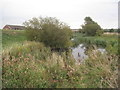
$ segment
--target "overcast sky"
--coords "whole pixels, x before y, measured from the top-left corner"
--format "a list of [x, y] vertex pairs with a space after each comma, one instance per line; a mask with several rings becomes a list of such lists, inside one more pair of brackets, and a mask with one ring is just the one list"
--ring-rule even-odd
[[84, 22], [84, 18], [87, 16], [89, 16], [100, 25], [101, 25], [102, 28], [118, 28], [118, 1], [120, 0], [0, 0], [0, 28], [3, 28], [4, 25], [9, 24], [22, 25], [23, 22], [32, 18], [33, 17], [40, 17], [38, 16], [46, 17], [44, 16], [55, 17], [59, 19], [59, 20], [66, 23], [72, 28], [76, 29], [81, 27], [81, 26]]

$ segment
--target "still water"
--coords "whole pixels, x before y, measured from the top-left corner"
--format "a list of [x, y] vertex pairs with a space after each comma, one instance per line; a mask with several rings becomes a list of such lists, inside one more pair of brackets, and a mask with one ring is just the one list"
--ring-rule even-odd
[[[82, 44], [78, 45], [77, 47], [73, 48], [72, 49], [72, 54], [76, 61], [80, 60], [82, 63], [83, 60], [88, 58], [88, 57], [85, 53], [86, 47]], [[98, 48], [98, 50], [102, 53], [106, 52], [105, 51], [105, 49], [103, 48]]]

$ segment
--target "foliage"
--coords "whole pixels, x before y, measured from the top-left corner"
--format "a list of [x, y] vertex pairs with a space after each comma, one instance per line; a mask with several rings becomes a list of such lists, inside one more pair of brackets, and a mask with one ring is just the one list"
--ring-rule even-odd
[[90, 84], [89, 85], [90, 89], [92, 86], [92, 88], [95, 87], [97, 88], [98, 87], [102, 88], [106, 87], [107, 88], [112, 87], [110, 88], [118, 87], [118, 66], [117, 59], [118, 61], [118, 56], [113, 54], [108, 54], [107, 52], [103, 54], [102, 54], [98, 51], [95, 49], [91, 48], [91, 50], [90, 48], [88, 52], [89, 58], [89, 59], [84, 62], [86, 63], [81, 66], [83, 69], [85, 73], [83, 74], [86, 74], [84, 78], [83, 76], [83, 82], [85, 79], [89, 80], [84, 83]]
[[[110, 53], [106, 53], [102, 54], [99, 52], [90, 48], [87, 53], [88, 53], [89, 58], [82, 63], [76, 63], [72, 55], [71, 56], [71, 52], [67, 53], [67, 57], [65, 52], [64, 52], [60, 55], [56, 53], [52, 53], [49, 48], [44, 46], [44, 44], [37, 42], [33, 42], [28, 41], [30, 42], [23, 42], [20, 44], [16, 44], [16, 43], [9, 46], [9, 48], [4, 48], [3, 50], [2, 63], [3, 61], [2, 76], [2, 84], [3, 88], [118, 88], [118, 83], [117, 85], [118, 77], [118, 64], [117, 59], [118, 61], [118, 56], [115, 55]], [[116, 36], [103, 36], [102, 38], [108, 41], [111, 40], [111, 41], [115, 41], [116, 40]], [[91, 39], [94, 38], [100, 39], [101, 38], [99, 37], [91, 37]], [[76, 35], [75, 34], [76, 38], [81, 36], [77, 32], [78, 36]], [[8, 40], [5, 41], [10, 41], [7, 37]]]
[[[87, 17], [84, 19], [85, 20], [85, 25], [82, 25], [82, 28], [84, 33], [89, 36], [95, 36], [96, 34], [99, 34], [100, 36], [101, 32], [99, 31], [99, 33], [98, 33], [98, 30], [101, 30], [101, 27], [89, 17]], [[97, 32], [97, 33], [96, 33]]]
[[42, 62], [40, 65], [40, 61], [38, 61], [34, 60], [34, 55], [33, 57], [30, 53], [28, 57], [11, 58], [13, 59], [9, 60], [11, 59], [4, 59], [3, 66], [3, 87], [6, 88], [6, 87], [9, 88], [33, 88], [38, 87], [38, 88], [42, 87], [40, 88], [44, 87], [45, 88], [47, 83], [46, 79], [45, 81], [43, 77], [46, 77], [47, 80], [47, 76], [43, 67], [43, 66]]
[[47, 60], [46, 59], [51, 53], [50, 48], [46, 48], [42, 43], [26, 41], [27, 42], [23, 42], [20, 46], [20, 44], [15, 44], [8, 48], [3, 50], [3, 58], [7, 57], [8, 55], [8, 58], [12, 58], [12, 56], [16, 57], [20, 57], [21, 56], [25, 57], [30, 56], [27, 54], [30, 54], [34, 56], [34, 58], [41, 59]]
[[120, 33], [120, 28], [116, 31], [119, 33]]
[[100, 36], [105, 32], [102, 30], [97, 30], [96, 32], [96, 36]]
[[114, 29], [110, 29], [109, 32], [114, 32]]
[[[17, 45], [12, 47], [11, 49], [5, 50], [3, 52], [3, 87], [6, 88], [6, 87], [9, 88], [33, 88], [50, 87], [54, 87], [55, 82], [56, 83], [54, 79], [51, 78], [53, 77], [52, 72], [53, 74], [55, 69], [55, 74], [57, 70], [61, 70], [61, 74], [63, 71], [67, 71], [64, 68], [64, 64], [74, 65], [72, 64], [74, 63], [70, 61], [72, 60], [67, 61], [64, 59], [59, 55], [55, 53], [51, 53], [49, 50], [49, 48], [44, 47], [44, 45], [40, 43], [34, 42], [26, 42], [24, 43], [18, 47]], [[61, 75], [60, 72], [56, 74], [59, 77], [58, 75]], [[63, 57], [65, 56], [65, 58], [66, 58], [65, 54], [63, 52]], [[70, 59], [71, 58], [73, 56], [69, 56]], [[66, 72], [65, 73], [66, 76], [68, 71]], [[62, 78], [61, 79], [65, 77], [63, 75]]]
[[25, 22], [24, 25], [25, 25], [27, 30], [26, 32], [28, 40], [35, 41], [43, 42], [46, 46], [49, 46], [53, 48], [68, 48], [72, 44], [70, 40], [71, 36], [72, 36], [72, 32], [68, 26], [64, 23], [59, 21], [58, 19], [50, 17], [44, 17], [46, 18], [39, 17], [41, 18], [34, 18], [30, 20]]
[[[117, 57], [115, 56], [105, 54], [101, 54], [101, 53], [95, 50], [92, 50], [88, 51], [89, 58], [82, 63], [81, 64], [75, 63], [75, 62], [70, 54], [68, 58], [67, 59], [65, 53], [61, 54], [63, 55], [61, 56], [56, 53], [51, 53], [44, 61], [44, 58], [39, 58], [43, 53], [45, 54], [47, 53], [40, 50], [43, 49], [43, 46], [40, 47], [39, 43], [31, 42], [27, 42], [28, 46], [26, 46], [26, 42], [22, 47], [27, 47], [27, 49], [30, 49], [32, 45], [35, 51], [30, 53], [31, 52], [24, 52], [27, 54], [19, 54], [19, 56], [17, 58], [15, 54], [10, 54], [8, 53], [15, 48], [13, 48], [9, 51], [7, 52], [8, 54], [4, 54], [6, 52], [3, 52], [3, 84], [3, 88], [49, 88], [93, 88], [116, 88], [118, 87], [117, 80], [118, 71], [117, 70]], [[40, 52], [42, 52], [40, 55], [39, 53], [39, 57], [34, 57]]]
[[110, 44], [108, 44], [106, 48], [107, 52], [111, 54], [115, 54], [119, 55], [120, 53], [118, 49], [119, 49], [118, 44], [118, 43], [114, 44], [113, 46]]
[[42, 32], [41, 31], [36, 29], [36, 30], [31, 29], [27, 29], [26, 31], [25, 29], [25, 34], [28, 41], [41, 41], [41, 34]]
[[93, 44], [98, 46], [99, 47], [103, 47], [108, 49], [106, 50], [112, 53], [117, 54], [118, 54], [118, 35], [109, 35], [95, 36], [94, 37], [90, 36], [84, 36], [84, 34], [78, 33], [74, 33], [74, 36], [77, 36], [75, 37], [74, 38], [73, 44], [74, 42], [74, 46], [76, 46], [80, 44], [81, 43], [89, 45], [93, 45]]

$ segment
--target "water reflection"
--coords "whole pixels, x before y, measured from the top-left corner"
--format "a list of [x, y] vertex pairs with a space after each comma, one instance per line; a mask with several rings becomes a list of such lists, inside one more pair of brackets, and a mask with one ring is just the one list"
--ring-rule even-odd
[[88, 57], [85, 53], [85, 49], [87, 48], [82, 45], [84, 44], [82, 44], [78, 45], [76, 48], [72, 48], [72, 55], [74, 56], [75, 60], [79, 60], [82, 61]]
[[98, 48], [99, 51], [103, 54], [107, 51], [103, 48]]
[[[88, 58], [89, 57], [85, 54], [86, 48], [83, 44], [79, 44], [81, 45], [76, 46], [78, 47], [72, 48], [72, 54], [74, 57], [76, 61], [78, 61], [82, 62], [83, 60]], [[98, 50], [102, 53], [106, 52], [105, 51], [105, 49], [103, 48], [98, 48]]]

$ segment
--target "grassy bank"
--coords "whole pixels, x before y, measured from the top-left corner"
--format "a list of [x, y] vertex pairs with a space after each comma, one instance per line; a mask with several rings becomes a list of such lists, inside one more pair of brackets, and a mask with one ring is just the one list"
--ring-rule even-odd
[[89, 46], [90, 45], [98, 45], [96, 46], [106, 48], [106, 51], [107, 49], [109, 53], [110, 52], [114, 54], [118, 54], [118, 35], [109, 35], [95, 36], [85, 36], [84, 34], [80, 33], [74, 33], [74, 39], [73, 44], [74, 42], [74, 47], [75, 47], [81, 43], [85, 44]]
[[[3, 48], [3, 58], [2, 56], [3, 64], [3, 72], [2, 74], [3, 88], [117, 88], [118, 86], [117, 82], [118, 80], [118, 68], [117, 70], [118, 65], [117, 61], [118, 59], [117, 55], [107, 54], [108, 53], [102, 54], [96, 50], [92, 50], [92, 49], [88, 51], [89, 58], [82, 63], [83, 64], [78, 63], [74, 63], [76, 62], [70, 52], [67, 57], [64, 51], [61, 55], [60, 55], [55, 52], [51, 52], [50, 48], [49, 47], [45, 47], [43, 43], [27, 41], [25, 41], [24, 33], [21, 31], [12, 31], [8, 33], [7, 31], [2, 34], [7, 36], [3, 36], [4, 43], [4, 47], [9, 47], [7, 48]], [[13, 37], [18, 39], [14, 39], [16, 40], [10, 39]], [[6, 38], [6, 37], [10, 37], [11, 38]], [[4, 37], [5, 38], [7, 39], [5, 41]]]
[[20, 44], [24, 41], [26, 40], [25, 33], [24, 35], [24, 30], [2, 30], [2, 44], [3, 48], [7, 48], [8, 46], [8, 48], [12, 45], [17, 43]]
[[44, 47], [44, 45], [40, 43], [32, 42], [26, 42], [22, 44], [24, 45], [17, 46], [12, 48], [11, 49], [4, 52], [3, 53], [3, 87], [6, 88], [47, 88], [45, 87], [54, 88], [99, 88], [97, 87], [103, 88], [107, 87], [111, 88], [118, 87], [117, 80], [117, 56], [113, 56], [105, 54], [104, 55], [97, 52], [90, 51], [89, 53], [90, 58], [86, 60], [83, 64], [79, 64], [81, 65], [75, 63], [73, 58], [70, 54], [68, 58], [67, 59], [65, 53], [61, 54], [63, 55], [59, 55], [56, 53], [51, 53], [49, 50], [49, 48]]

